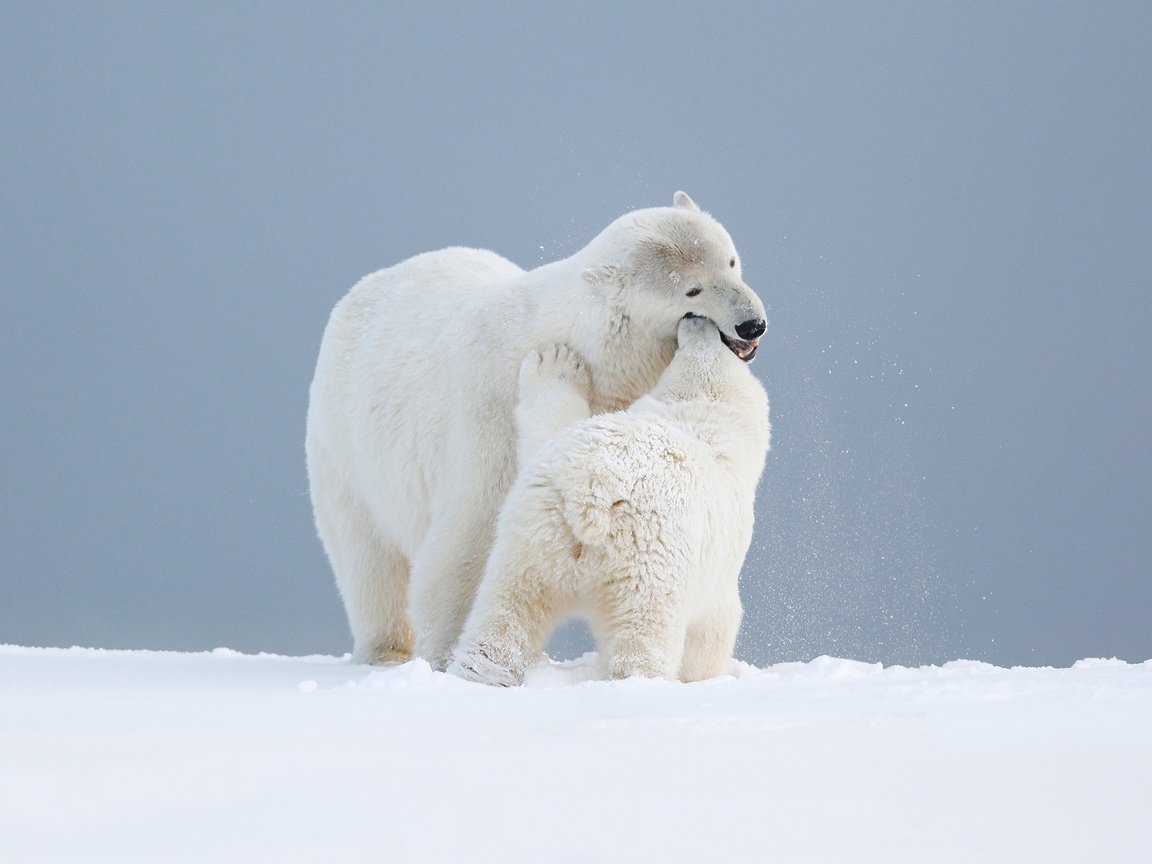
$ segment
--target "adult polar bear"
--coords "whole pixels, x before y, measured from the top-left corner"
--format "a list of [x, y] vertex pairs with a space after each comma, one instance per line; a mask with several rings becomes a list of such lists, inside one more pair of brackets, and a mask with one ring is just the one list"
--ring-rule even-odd
[[742, 280], [739, 258], [728, 232], [681, 191], [670, 207], [639, 210], [621, 216], [572, 257], [526, 271], [490, 251], [454, 248], [419, 255], [363, 278], [335, 307], [325, 331], [310, 392], [305, 449], [316, 525], [337, 581], [354, 639], [353, 660], [372, 664], [405, 661], [415, 653], [444, 669], [467, 617], [491, 547], [497, 513], [518, 472], [513, 418], [521, 360], [540, 344], [565, 343], [584, 356], [592, 376], [592, 413], [622, 409], [654, 386], [676, 350], [678, 322], [687, 312], [712, 319], [732, 353], [749, 360], [766, 325], [763, 303]]

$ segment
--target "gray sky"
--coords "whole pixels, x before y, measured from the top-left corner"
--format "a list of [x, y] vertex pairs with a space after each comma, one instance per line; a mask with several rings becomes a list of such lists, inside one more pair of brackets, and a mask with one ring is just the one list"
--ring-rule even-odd
[[490, 247], [526, 267], [572, 253], [623, 210], [666, 203], [682, 187], [727, 226], [742, 252], [745, 277], [768, 304], [771, 327], [754, 365], [772, 399], [775, 434], [743, 585], [747, 611], [740, 655], [759, 663], [826, 653], [910, 664], [966, 656], [1006, 663], [1062, 665], [1084, 656], [1152, 657], [1152, 350], [1152, 5], [1145, 3], [355, 4], [5, 3], [0, 16], [0, 641], [44, 645], [342, 652], [350, 645], [337, 595], [310, 521], [302, 443], [307, 387], [328, 310], [359, 276], [420, 251], [456, 244]]

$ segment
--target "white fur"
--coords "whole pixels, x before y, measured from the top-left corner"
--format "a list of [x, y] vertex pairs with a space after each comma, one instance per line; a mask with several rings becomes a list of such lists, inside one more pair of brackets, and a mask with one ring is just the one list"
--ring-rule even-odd
[[[591, 408], [595, 413], [623, 408], [653, 386], [675, 352], [677, 322], [688, 311], [711, 318], [732, 337], [738, 324], [765, 317], [762, 303], [741, 279], [739, 260], [727, 231], [681, 193], [673, 206], [636, 211], [622, 216], [570, 258], [525, 271], [490, 251], [456, 248], [423, 254], [365, 277], [336, 305], [324, 335], [310, 393], [306, 445], [311, 494], [317, 527], [340, 588], [354, 639], [354, 660], [377, 663], [402, 661], [417, 653], [442, 669], [465, 622], [490, 549], [497, 512], [516, 475], [516, 438], [513, 427], [518, 369], [526, 353], [541, 344], [567, 343], [584, 356], [591, 379]], [[685, 296], [695, 286], [703, 289], [696, 297]]]
[[[653, 392], [623, 412], [590, 417], [551, 439], [527, 465], [509, 494], [499, 518], [495, 545], [450, 671], [465, 678], [501, 685], [517, 685], [559, 621], [575, 612], [588, 617], [608, 673], [612, 677], [640, 675], [693, 681], [726, 673], [741, 618], [737, 579], [751, 538], [755, 492], [769, 445], [768, 398], [752, 374], [720, 341], [715, 325], [704, 319], [690, 319], [680, 324], [680, 348]], [[521, 376], [522, 392], [516, 420], [579, 399], [580, 376], [564, 370], [565, 359], [576, 370], [579, 361], [555, 349], [527, 356]], [[537, 416], [532, 434], [539, 435], [547, 419]], [[572, 414], [551, 415], [558, 425]]]

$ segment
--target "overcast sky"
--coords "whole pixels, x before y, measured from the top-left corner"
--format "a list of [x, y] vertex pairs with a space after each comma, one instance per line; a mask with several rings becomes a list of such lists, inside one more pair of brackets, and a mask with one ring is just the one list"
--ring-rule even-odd
[[768, 305], [771, 326], [753, 368], [769, 389], [775, 429], [743, 584], [747, 613], [739, 653], [755, 663], [831, 654], [906, 664], [972, 656], [1001, 663], [1065, 664], [1084, 656], [1152, 657], [1152, 349], [1152, 3], [359, 4], [355, 3], [4, 3], [0, 17], [0, 643], [341, 653], [350, 647], [342, 610], [310, 518], [302, 447], [307, 387], [329, 309], [360, 276], [420, 251], [457, 244], [491, 247], [527, 268], [572, 253], [624, 210], [667, 203], [682, 188], [726, 225], [742, 253], [745, 277]]

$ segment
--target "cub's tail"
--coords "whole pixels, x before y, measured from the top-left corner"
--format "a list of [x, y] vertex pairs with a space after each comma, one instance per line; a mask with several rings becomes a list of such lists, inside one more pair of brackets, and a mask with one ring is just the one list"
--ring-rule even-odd
[[570, 490], [564, 501], [564, 516], [578, 542], [587, 545], [604, 545], [611, 535], [614, 515], [627, 504], [628, 492], [613, 478], [591, 478], [578, 490]]

